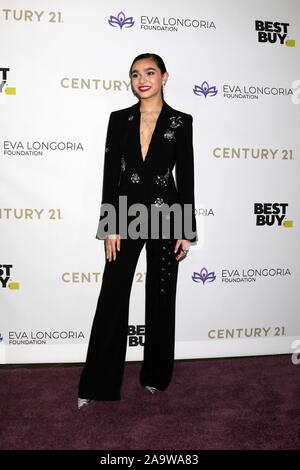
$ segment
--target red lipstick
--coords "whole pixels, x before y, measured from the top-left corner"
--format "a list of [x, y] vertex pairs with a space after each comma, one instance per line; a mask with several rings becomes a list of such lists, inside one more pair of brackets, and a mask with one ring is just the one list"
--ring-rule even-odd
[[144, 92], [148, 91], [151, 87], [149, 86], [139, 86], [138, 89], [140, 92]]

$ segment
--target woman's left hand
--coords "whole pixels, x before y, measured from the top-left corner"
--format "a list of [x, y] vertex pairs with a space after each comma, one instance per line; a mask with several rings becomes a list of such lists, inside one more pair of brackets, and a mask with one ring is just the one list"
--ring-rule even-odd
[[[183, 239], [181, 240], [177, 240], [175, 247], [175, 253], [177, 253], [178, 252], [178, 256], [177, 254], [176, 259], [178, 261], [180, 261], [185, 258], [189, 249], [191, 241]], [[185, 251], [186, 250], [188, 251]], [[179, 250], [179, 252], [178, 251]]]

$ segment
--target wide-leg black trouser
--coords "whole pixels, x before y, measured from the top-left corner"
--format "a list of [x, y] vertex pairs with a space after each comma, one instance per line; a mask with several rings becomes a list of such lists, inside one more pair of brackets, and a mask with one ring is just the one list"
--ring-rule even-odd
[[168, 387], [172, 375], [174, 359], [175, 325], [175, 308], [178, 266], [174, 251], [176, 240], [167, 239], [151, 239], [144, 240], [121, 239], [121, 249], [117, 253], [115, 261], [106, 261], [100, 293], [91, 332], [86, 361], [80, 380], [78, 397], [96, 400], [120, 400], [127, 344], [128, 324], [130, 294], [135, 271], [139, 256], [145, 243], [147, 264], [145, 303], [145, 332], [144, 353], [142, 365], [140, 372], [140, 382], [142, 386], [149, 385], [163, 391]]

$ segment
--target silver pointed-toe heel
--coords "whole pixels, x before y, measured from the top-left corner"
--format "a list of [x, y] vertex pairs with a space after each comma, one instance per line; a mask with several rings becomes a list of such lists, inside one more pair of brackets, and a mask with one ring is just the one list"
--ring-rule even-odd
[[150, 386], [145, 386], [146, 391], [147, 390], [152, 394], [153, 394], [158, 391], [158, 389], [154, 387]]
[[89, 405], [91, 400], [89, 399], [78, 398], [78, 409], [80, 409]]

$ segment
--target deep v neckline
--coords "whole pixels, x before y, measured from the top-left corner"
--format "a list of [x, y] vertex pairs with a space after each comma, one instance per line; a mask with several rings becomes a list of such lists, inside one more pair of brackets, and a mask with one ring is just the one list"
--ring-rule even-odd
[[159, 121], [162, 115], [163, 110], [164, 106], [164, 102], [162, 106], [162, 107], [157, 117], [156, 121], [148, 147], [145, 157], [143, 159], [141, 140], [141, 129], [140, 131], [141, 123], [141, 113], [140, 108], [138, 108], [139, 112], [138, 128], [139, 146], [139, 155], [142, 161], [142, 163], [145, 163], [148, 158], [149, 153], [155, 134], [157, 130]]

